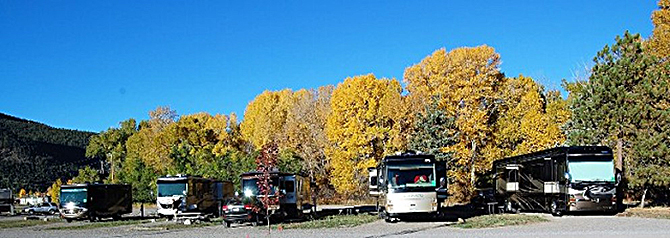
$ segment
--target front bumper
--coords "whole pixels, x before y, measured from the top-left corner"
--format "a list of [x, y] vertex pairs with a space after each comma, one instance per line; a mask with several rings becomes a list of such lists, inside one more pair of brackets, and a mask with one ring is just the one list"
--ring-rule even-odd
[[392, 218], [396, 218], [413, 219], [427, 219], [436, 217], [439, 214], [436, 212], [415, 212], [411, 213], [388, 213], [388, 216]]
[[605, 212], [616, 211], [617, 209], [616, 202], [604, 201], [582, 200], [580, 201], [570, 202], [567, 210], [572, 212], [575, 211], [601, 211]]
[[76, 208], [72, 208], [66, 209], [68, 208], [64, 209], [60, 209], [60, 213], [63, 218], [70, 219], [78, 219], [83, 218], [87, 216], [87, 211], [86, 209]]
[[229, 222], [245, 222], [252, 221], [253, 215], [253, 214], [245, 212], [246, 213], [228, 213], [224, 214], [223, 220]]

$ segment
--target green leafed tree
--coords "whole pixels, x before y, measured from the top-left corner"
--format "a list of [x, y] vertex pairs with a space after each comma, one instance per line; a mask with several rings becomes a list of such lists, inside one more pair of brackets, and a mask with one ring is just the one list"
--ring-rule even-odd
[[84, 169], [79, 169], [78, 173], [79, 174], [70, 181], [75, 184], [89, 183], [100, 182], [100, 175], [98, 170], [92, 168], [87, 166], [88, 167], [82, 168]]
[[132, 195], [134, 202], [138, 202], [145, 203], [155, 201], [155, 195], [151, 192], [156, 190], [156, 180], [158, 176], [154, 173], [152, 169], [145, 165], [141, 159], [130, 157], [123, 162], [122, 169], [119, 174], [119, 178], [122, 183], [132, 185]]
[[445, 148], [452, 146], [456, 143], [458, 130], [455, 125], [455, 118], [448, 116], [445, 111], [439, 108], [438, 104], [438, 100], [433, 100], [433, 103], [427, 104], [425, 110], [417, 114], [412, 129], [412, 134], [407, 147], [411, 150], [415, 150], [430, 154], [435, 155], [436, 159], [442, 161], [449, 161], [453, 159], [452, 155], [446, 152]]
[[636, 86], [644, 79], [646, 70], [652, 63], [642, 53], [641, 39], [639, 35], [635, 35], [625, 32], [623, 37], [616, 36], [616, 43], [611, 46], [605, 46], [594, 59], [595, 65], [587, 82], [578, 82], [566, 86], [570, 93], [569, 106], [573, 113], [573, 117], [568, 123], [568, 144], [603, 144], [615, 147], [618, 158], [625, 156], [623, 146], [630, 147], [630, 138], [636, 127], [634, 123], [635, 114], [633, 114], [637, 101]]
[[115, 184], [118, 180], [115, 176], [116, 171], [118, 171], [126, 156], [126, 140], [137, 132], [138, 128], [135, 120], [131, 118], [120, 123], [120, 128], [112, 128], [91, 137], [89, 144], [86, 148], [86, 156], [93, 158], [103, 158], [108, 162], [110, 170], [109, 173], [110, 174], [109, 181]]
[[668, 65], [659, 63], [660, 59], [644, 50], [640, 36], [626, 32], [622, 37], [617, 37], [614, 45], [604, 47], [594, 59], [595, 65], [588, 80], [564, 84], [570, 93], [568, 103], [573, 115], [567, 125], [568, 140], [570, 144], [604, 144], [615, 148], [619, 168], [623, 168], [630, 188], [644, 199], [648, 191], [662, 191], [659, 189], [665, 187], [665, 194], [670, 180], [670, 160], [668, 150], [670, 102], [668, 70]]

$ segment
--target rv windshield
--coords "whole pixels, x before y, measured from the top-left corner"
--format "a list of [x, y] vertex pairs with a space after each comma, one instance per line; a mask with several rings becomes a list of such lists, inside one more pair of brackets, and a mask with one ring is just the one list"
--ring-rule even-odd
[[408, 165], [404, 166], [388, 166], [388, 176], [390, 184], [392, 188], [420, 187], [436, 187], [435, 174], [434, 169], [432, 165]]
[[569, 158], [569, 172], [571, 176], [571, 182], [595, 182], [600, 181], [613, 182], [615, 181], [614, 166], [613, 161], [611, 157], [607, 158], [597, 158], [593, 157], [581, 158], [576, 158], [572, 157], [574, 158]]
[[[250, 197], [258, 194], [259, 190], [257, 182], [258, 182], [258, 179], [254, 178], [250, 178], [246, 179], [243, 179], [242, 185], [242, 189], [244, 196]], [[278, 179], [276, 178], [272, 178], [271, 185], [272, 185], [271, 194], [274, 194], [275, 190], [275, 189], [278, 185]]]
[[157, 184], [158, 188], [158, 196], [160, 197], [181, 196], [185, 195], [186, 191], [186, 183], [182, 182], [178, 183], [159, 183]]
[[68, 204], [72, 203], [77, 206], [81, 206], [87, 202], [87, 189], [85, 188], [65, 188], [61, 189], [60, 200], [60, 204], [62, 208]]

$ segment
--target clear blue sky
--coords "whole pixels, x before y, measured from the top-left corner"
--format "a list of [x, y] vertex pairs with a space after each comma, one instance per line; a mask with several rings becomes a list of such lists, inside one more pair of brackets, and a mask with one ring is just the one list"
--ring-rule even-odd
[[649, 17], [656, 6], [656, 1], [503, 1], [492, 3], [436, 1], [361, 1], [326, 3], [286, 1], [251, 2], [243, 1], [48, 1], [0, 0], [0, 112], [45, 123], [57, 127], [95, 131], [105, 130], [128, 118], [147, 119], [147, 112], [161, 105], [169, 105], [180, 114], [207, 112], [214, 114], [236, 112], [241, 117], [248, 102], [264, 90], [311, 88], [340, 82], [348, 76], [372, 73], [379, 77], [394, 77], [401, 80], [405, 68], [416, 63], [437, 49], [489, 44], [501, 54], [503, 71], [509, 76], [522, 74], [534, 77], [550, 89], [559, 89], [561, 78], [571, 79], [575, 71], [590, 63], [596, 52], [626, 30], [648, 37], [653, 27]]

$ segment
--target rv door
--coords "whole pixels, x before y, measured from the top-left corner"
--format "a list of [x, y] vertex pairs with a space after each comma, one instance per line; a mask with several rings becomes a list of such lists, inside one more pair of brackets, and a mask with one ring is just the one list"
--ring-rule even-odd
[[379, 180], [379, 179], [376, 168], [368, 168], [369, 174], [368, 185], [369, 183], [369, 194], [372, 196], [377, 196], [380, 194], [378, 186]]
[[506, 166], [506, 173], [507, 177], [506, 190], [508, 192], [515, 192], [519, 190], [519, 167], [515, 165], [511, 166]]

